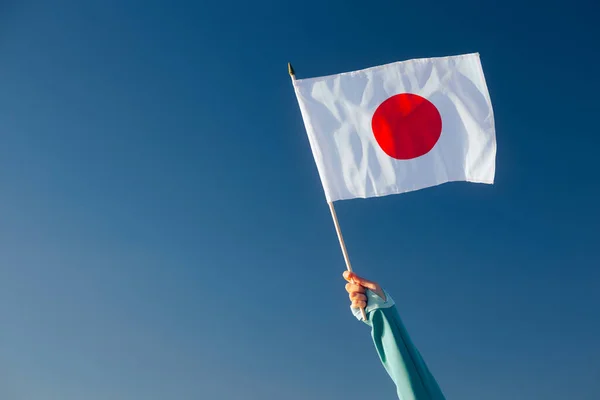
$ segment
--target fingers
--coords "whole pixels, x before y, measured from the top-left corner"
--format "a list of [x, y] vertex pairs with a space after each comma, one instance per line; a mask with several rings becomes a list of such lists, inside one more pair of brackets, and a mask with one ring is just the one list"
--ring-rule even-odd
[[365, 294], [355, 292], [349, 294], [349, 297], [352, 302], [357, 301], [362, 301], [367, 302], [367, 298]]
[[344, 279], [348, 281], [348, 282], [352, 281], [352, 277], [353, 278], [355, 274], [347, 270], [343, 272], [343, 275]]
[[354, 273], [349, 271], [344, 271], [343, 275], [344, 279], [348, 281], [374, 291], [378, 290], [379, 289], [379, 285], [374, 282], [368, 280], [364, 278], [360, 277]]
[[367, 303], [364, 301], [353, 301], [351, 306], [354, 308], [362, 308], [360, 309], [366, 308]]
[[367, 298], [365, 294], [358, 292], [353, 292], [349, 293], [350, 300], [358, 299], [366, 301]]
[[349, 295], [350, 300], [352, 304], [352, 307], [357, 308], [365, 308], [367, 304], [367, 296], [365, 295], [366, 289], [359, 285], [351, 283], [347, 283], [345, 288]]
[[[346, 289], [349, 293], [352, 292], [358, 292], [365, 293], [364, 288], [369, 289], [378, 295], [382, 299], [386, 302], [386, 297], [385, 293], [377, 283], [370, 281], [359, 276], [352, 272], [344, 271], [343, 276], [349, 283], [346, 285]], [[362, 292], [359, 288], [363, 288]]]
[[346, 291], [349, 293], [357, 292], [360, 293], [365, 293], [366, 291], [367, 290], [363, 287], [359, 285], [351, 283], [347, 283], [345, 286]]

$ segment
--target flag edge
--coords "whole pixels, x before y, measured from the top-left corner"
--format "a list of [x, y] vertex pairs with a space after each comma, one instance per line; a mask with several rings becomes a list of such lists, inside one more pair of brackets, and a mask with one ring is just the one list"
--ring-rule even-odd
[[480, 58], [480, 52], [475, 52], [473, 53], [469, 53], [446, 56], [419, 58], [415, 58], [401, 61], [397, 61], [384, 64], [367, 67], [362, 69], [331, 74], [307, 78], [297, 79], [293, 81], [294, 87], [304, 82], [315, 81], [326, 79], [339, 76], [355, 75], [356, 74], [366, 72], [372, 70], [389, 67], [393, 65], [418, 62], [426, 62], [457, 58], [475, 57]]

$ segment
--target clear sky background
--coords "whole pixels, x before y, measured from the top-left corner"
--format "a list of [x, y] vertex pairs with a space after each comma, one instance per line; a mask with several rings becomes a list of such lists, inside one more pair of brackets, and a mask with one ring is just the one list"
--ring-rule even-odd
[[596, 400], [600, 394], [600, 211], [600, 188], [598, 176], [599, 6], [593, 1], [403, 1], [380, 0], [232, 1], [4, 1], [0, 1], [0, 396], [3, 400], [212, 399], [220, 400], [395, 399], [395, 391], [373, 349], [368, 328], [352, 318], [341, 275], [344, 264], [286, 68], [291, 60], [299, 78], [342, 72], [405, 59], [480, 52], [495, 112], [498, 146], [496, 185], [454, 183], [403, 195], [338, 202], [338, 214], [356, 272], [379, 281], [394, 296], [407, 327], [449, 400], [563, 399]]

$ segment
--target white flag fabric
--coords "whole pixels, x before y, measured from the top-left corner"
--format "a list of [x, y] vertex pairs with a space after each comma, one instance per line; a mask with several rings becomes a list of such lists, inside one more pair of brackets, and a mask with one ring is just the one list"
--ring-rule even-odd
[[347, 73], [315, 78], [294, 80], [294, 86], [313, 154], [328, 201], [388, 195], [412, 191], [452, 181], [466, 181], [490, 184], [494, 182], [496, 146], [493, 111], [478, 53], [447, 57], [409, 60]]

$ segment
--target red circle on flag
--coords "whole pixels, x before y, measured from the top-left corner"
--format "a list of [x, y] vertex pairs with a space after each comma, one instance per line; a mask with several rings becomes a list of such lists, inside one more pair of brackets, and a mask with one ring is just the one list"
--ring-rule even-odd
[[372, 117], [372, 128], [376, 141], [386, 154], [396, 159], [405, 160], [416, 158], [427, 154], [435, 145], [440, 138], [442, 127], [441, 115], [437, 109], [430, 101], [416, 94], [404, 93], [390, 97], [379, 105]]

